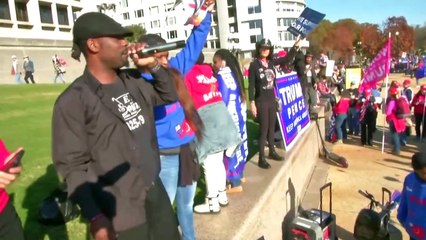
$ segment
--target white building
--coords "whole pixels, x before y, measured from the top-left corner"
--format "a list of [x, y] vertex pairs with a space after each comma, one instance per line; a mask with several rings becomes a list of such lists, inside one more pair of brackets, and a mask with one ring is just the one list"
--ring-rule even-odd
[[[224, 48], [231, 49], [233, 48], [240, 49], [248, 58], [255, 47], [255, 43], [262, 38], [269, 38], [279, 48], [287, 48], [293, 45], [295, 37], [286, 30], [290, 25], [301, 13], [306, 6], [305, 0], [217, 0], [216, 9], [213, 15], [212, 28], [206, 46], [208, 48]], [[158, 34], [169, 42], [180, 40], [185, 40], [188, 36], [191, 26], [183, 26], [183, 22], [187, 19], [182, 19], [182, 12], [173, 9], [176, 0], [115, 0], [111, 0], [107, 2], [116, 4], [115, 11], [109, 11], [109, 15], [125, 26], [140, 24], [144, 28], [150, 33]], [[305, 40], [301, 45], [306, 47], [310, 44]]]
[[66, 40], [71, 40], [71, 30], [77, 15], [83, 8], [83, 3], [78, 0], [30, 0], [26, 1], [18, 0], [0, 0], [0, 34], [1, 38], [8, 37], [8, 38], [29, 39]]
[[[255, 49], [255, 43], [263, 38], [271, 39], [272, 43], [278, 48], [289, 48], [294, 44], [295, 36], [288, 32], [287, 29], [295, 19], [299, 17], [306, 5], [304, 0], [246, 0], [242, 1], [230, 0], [217, 0], [217, 10], [218, 14], [219, 30], [218, 35], [223, 48], [228, 48], [237, 47], [248, 57], [253, 49]], [[309, 43], [305, 40], [301, 45], [307, 47]]]

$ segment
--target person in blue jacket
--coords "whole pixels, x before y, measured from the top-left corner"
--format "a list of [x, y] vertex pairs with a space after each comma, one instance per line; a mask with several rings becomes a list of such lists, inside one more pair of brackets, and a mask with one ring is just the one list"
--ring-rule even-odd
[[[208, 7], [208, 11], [204, 19], [199, 26], [194, 27], [191, 34], [187, 40], [186, 45], [176, 56], [169, 59], [169, 52], [159, 52], [154, 55], [162, 65], [168, 67], [171, 74], [175, 79], [180, 78], [180, 83], [175, 80], [179, 97], [179, 101], [174, 103], [157, 107], [154, 109], [157, 138], [159, 147], [161, 168], [160, 177], [172, 204], [176, 198], [177, 215], [182, 232], [183, 240], [191, 240], [195, 239], [195, 233], [193, 221], [193, 204], [199, 173], [199, 167], [193, 152], [191, 144], [196, 136], [198, 136], [202, 127], [202, 123], [198, 119], [198, 115], [189, 96], [185, 99], [185, 91], [183, 78], [193, 66], [196, 62], [204, 46], [211, 27], [211, 10], [215, 0], [209, 0], [205, 3]], [[149, 47], [165, 44], [166, 40], [155, 34], [148, 34], [141, 37], [137, 42], [146, 43]], [[150, 73], [140, 69], [142, 76], [147, 79], [153, 79]]]
[[408, 174], [405, 179], [398, 211], [397, 217], [399, 221], [403, 226], [412, 240], [426, 240], [426, 153], [418, 152], [412, 156], [411, 164], [414, 171]]

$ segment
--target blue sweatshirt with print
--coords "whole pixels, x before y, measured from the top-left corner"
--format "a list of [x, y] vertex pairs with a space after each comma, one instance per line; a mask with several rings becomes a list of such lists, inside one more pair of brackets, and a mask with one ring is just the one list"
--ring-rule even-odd
[[[173, 149], [190, 142], [194, 139], [195, 135], [191, 128], [189, 126], [185, 119], [185, 115], [183, 109], [180, 104], [177, 102], [175, 103], [156, 107], [154, 110], [157, 135], [159, 149]], [[186, 45], [177, 55], [169, 60], [169, 67], [179, 70], [182, 75], [185, 76], [196, 62], [206, 42], [207, 37], [210, 31], [211, 21], [211, 14], [209, 11], [205, 18], [199, 26], [194, 27], [191, 34], [187, 40]], [[153, 79], [152, 75], [148, 73], [143, 73], [142, 76], [149, 81]]]
[[401, 194], [401, 198], [398, 210], [397, 218], [403, 226], [411, 238], [418, 240], [426, 240], [426, 182], [421, 180], [413, 171], [405, 179], [404, 186]]

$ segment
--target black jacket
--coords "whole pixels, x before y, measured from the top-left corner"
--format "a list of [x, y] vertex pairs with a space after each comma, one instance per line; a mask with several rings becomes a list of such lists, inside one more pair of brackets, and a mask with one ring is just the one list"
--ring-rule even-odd
[[146, 137], [144, 142], [136, 142], [131, 132], [121, 116], [110, 108], [106, 101], [112, 101], [105, 96], [102, 84], [86, 69], [83, 75], [74, 81], [58, 98], [54, 106], [52, 124], [52, 155], [55, 166], [66, 182], [70, 198], [80, 206], [83, 216], [89, 220], [101, 212], [111, 219], [116, 231], [122, 231], [145, 223], [145, 202], [146, 192], [157, 178], [160, 170], [160, 164], [153, 112], [153, 106], [177, 101], [177, 96], [173, 81], [166, 70], [161, 67], [153, 76], [156, 80], [154, 84], [149, 83], [142, 79], [136, 79], [120, 71], [119, 76], [128, 92], [139, 105], [145, 121], [143, 127]]
[[267, 87], [265, 86], [271, 85], [275, 86], [275, 76], [273, 82], [268, 82], [266, 71], [272, 71], [276, 76], [275, 66], [280, 65], [284, 65], [292, 63], [294, 61], [294, 57], [296, 53], [296, 48], [292, 47], [288, 54], [285, 57], [281, 58], [272, 59], [268, 61], [268, 66], [266, 69], [258, 59], [254, 59], [251, 63], [249, 69], [249, 77], [248, 75], [249, 83], [248, 93], [249, 97], [249, 101], [274, 101], [275, 96], [272, 86]]

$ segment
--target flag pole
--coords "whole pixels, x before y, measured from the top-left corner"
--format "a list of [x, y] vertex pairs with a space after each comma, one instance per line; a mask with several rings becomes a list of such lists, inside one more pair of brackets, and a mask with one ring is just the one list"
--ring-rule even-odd
[[385, 95], [384, 102], [382, 99], [382, 106], [383, 112], [385, 116], [383, 120], [382, 135], [382, 147], [381, 151], [383, 155], [384, 151], [385, 137], [386, 115], [386, 103], [388, 96], [388, 88], [389, 80], [390, 64], [391, 40], [391, 32], [389, 32], [388, 39], [388, 43], [387, 58], [387, 62], [385, 67], [386, 71], [385, 86]]

